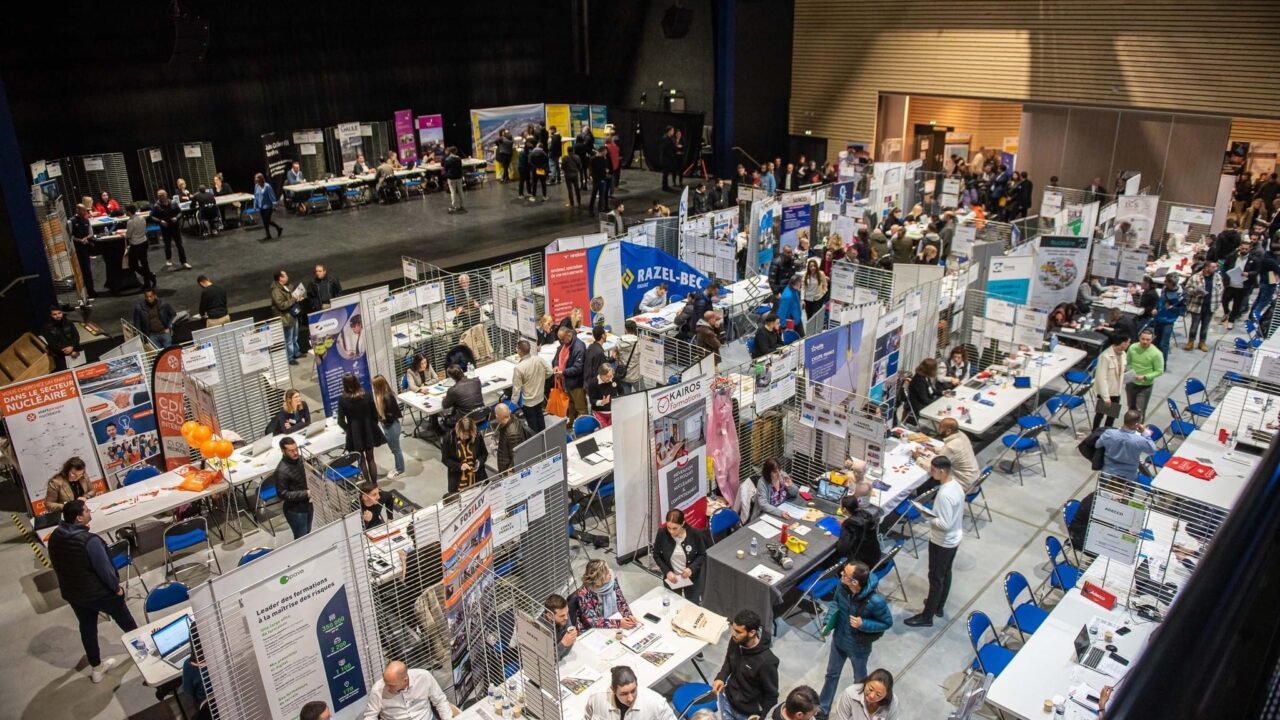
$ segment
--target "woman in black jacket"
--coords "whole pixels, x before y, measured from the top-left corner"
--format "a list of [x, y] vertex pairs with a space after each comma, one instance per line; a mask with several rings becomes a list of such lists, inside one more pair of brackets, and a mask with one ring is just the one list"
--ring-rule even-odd
[[356, 375], [348, 372], [343, 378], [343, 394], [339, 401], [337, 411], [338, 424], [346, 433], [345, 450], [361, 454], [361, 463], [367, 479], [376, 481], [377, 471], [374, 455], [375, 448], [386, 443], [386, 439], [378, 424], [378, 414], [373, 400], [365, 391]]
[[456, 424], [453, 429], [445, 438], [441, 447], [441, 460], [448, 470], [448, 493], [453, 494], [482, 482], [487, 478], [486, 464], [488, 453], [483, 438], [473, 421], [468, 417], [462, 417]]
[[705, 537], [699, 530], [686, 528], [683, 511], [673, 508], [667, 514], [665, 527], [658, 532], [653, 545], [654, 560], [662, 572], [664, 585], [696, 604], [701, 601], [707, 545]]
[[918, 422], [917, 414], [926, 407], [942, 396], [942, 392], [937, 383], [937, 361], [933, 358], [927, 358], [920, 363], [910, 381], [907, 388], [908, 408], [908, 417], [911, 421]]
[[279, 435], [298, 432], [309, 426], [311, 421], [309, 409], [306, 403], [302, 398], [300, 392], [295, 389], [291, 389], [285, 392], [281, 411], [279, 410], [265, 431], [267, 435]]

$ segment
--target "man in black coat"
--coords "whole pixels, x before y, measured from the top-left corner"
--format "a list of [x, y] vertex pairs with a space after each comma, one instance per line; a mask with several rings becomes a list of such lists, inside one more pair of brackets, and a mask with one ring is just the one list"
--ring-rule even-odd
[[181, 221], [181, 209], [178, 202], [171, 199], [166, 190], [158, 190], [156, 201], [152, 206], [149, 218], [157, 223], [160, 227], [161, 236], [163, 240], [167, 268], [173, 266], [172, 257], [172, 246], [176, 244], [179, 262], [183, 268], [190, 269], [191, 265], [187, 261], [180, 225]]
[[768, 283], [775, 298], [780, 297], [781, 292], [785, 289], [796, 270], [794, 258], [794, 250], [792, 246], [786, 244], [771, 262], [768, 274]]
[[611, 184], [611, 168], [607, 150], [602, 148], [591, 156], [589, 168], [592, 182], [592, 192], [588, 206], [598, 213], [608, 213], [608, 200]]
[[547, 151], [550, 159], [550, 184], [555, 184], [560, 181], [560, 162], [563, 155], [563, 139], [556, 126], [551, 126], [548, 139]]
[[[595, 153], [594, 149], [595, 145], [594, 137], [589, 126], [585, 124], [579, 133], [575, 138], [574, 145], [574, 151], [579, 157], [581, 165], [584, 169], [590, 167], [590, 159]], [[582, 189], [587, 189], [586, 178], [584, 175], [582, 185]]]
[[274, 474], [278, 495], [282, 499], [283, 513], [295, 540], [310, 532], [314, 511], [307, 485], [305, 466], [300, 454], [300, 450], [295, 440], [291, 437], [282, 437], [279, 443], [282, 455]]
[[74, 323], [65, 314], [61, 306], [55, 304], [50, 307], [50, 319], [41, 333], [41, 339], [45, 343], [47, 351], [53, 361], [55, 370], [66, 370], [68, 358], [75, 359], [80, 358], [81, 346], [79, 332]]
[[667, 126], [660, 141], [657, 165], [662, 174], [662, 190], [667, 191], [673, 191], [669, 181], [669, 176], [676, 172], [672, 167], [676, 165], [675, 152], [674, 127]]
[[108, 554], [105, 540], [88, 530], [93, 515], [83, 500], [74, 499], [63, 506], [61, 524], [52, 532], [48, 543], [49, 557], [58, 580], [61, 595], [71, 606], [78, 620], [81, 639], [91, 671], [92, 682], [100, 683], [108, 670], [118, 662], [117, 658], [101, 659], [97, 626], [99, 612], [111, 617], [123, 632], [135, 630], [137, 626], [127, 607], [117, 572]]
[[754, 337], [754, 344], [751, 352], [753, 359], [765, 356], [775, 351], [782, 346], [779, 316], [775, 312], [770, 312], [764, 316], [762, 325], [757, 330]]

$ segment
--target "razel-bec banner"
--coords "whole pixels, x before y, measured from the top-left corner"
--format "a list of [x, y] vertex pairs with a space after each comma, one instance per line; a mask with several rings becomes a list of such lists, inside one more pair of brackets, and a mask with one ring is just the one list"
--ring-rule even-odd
[[45, 512], [44, 502], [48, 479], [58, 473], [68, 458], [79, 457], [85, 462], [87, 476], [98, 491], [104, 492], [108, 489], [100, 469], [95, 447], [89, 434], [75, 379], [72, 372], [65, 371], [23, 382], [0, 387], [0, 410], [22, 474], [32, 514], [37, 517]]
[[348, 373], [355, 374], [367, 392], [371, 391], [371, 384], [362, 317], [359, 303], [320, 311], [310, 314], [308, 319], [325, 415], [332, 417], [336, 412], [338, 400], [342, 397], [342, 378]]
[[185, 389], [181, 346], [172, 346], [160, 352], [154, 363], [152, 379], [157, 417], [157, 426], [165, 468], [171, 470], [190, 462], [187, 444], [181, 433], [181, 427], [185, 419], [184, 393]]
[[264, 157], [268, 175], [273, 186], [278, 189], [283, 186], [286, 174], [292, 163], [296, 158], [290, 133], [266, 133], [261, 136], [264, 150]]
[[413, 113], [411, 109], [394, 111], [393, 120], [397, 149], [401, 164], [409, 165], [416, 162], [418, 157], [417, 146], [415, 135]]
[[155, 415], [146, 376], [140, 356], [132, 355], [82, 366], [74, 370], [83, 406], [104, 472], [111, 487], [118, 487], [128, 469], [160, 454], [160, 446]]
[[1073, 303], [1076, 299], [1078, 289], [1088, 268], [1090, 242], [1088, 238], [1075, 236], [1041, 236], [1036, 251], [1036, 270], [1031, 304], [1042, 309], [1051, 309], [1062, 303]]
[[802, 238], [808, 239], [811, 231], [811, 208], [814, 198], [812, 191], [783, 194], [781, 198], [781, 222], [780, 247], [798, 247]]

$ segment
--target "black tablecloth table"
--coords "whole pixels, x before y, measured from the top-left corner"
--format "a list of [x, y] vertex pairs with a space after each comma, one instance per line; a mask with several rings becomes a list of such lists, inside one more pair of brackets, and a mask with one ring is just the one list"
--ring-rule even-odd
[[113, 293], [118, 293], [140, 287], [141, 283], [136, 274], [129, 269], [126, 257], [126, 242], [123, 236], [110, 235], [96, 238], [95, 245], [106, 266], [106, 276], [104, 286]]
[[[805, 552], [800, 554], [791, 553], [793, 564], [791, 570], [783, 571], [766, 552], [766, 540], [748, 527], [742, 527], [709, 549], [705, 569], [705, 588], [702, 601], [703, 607], [731, 619], [739, 611], [747, 609], [757, 612], [766, 626], [772, 626], [774, 606], [782, 604], [784, 595], [813, 571], [831, 561], [837, 539], [810, 523], [792, 521], [789, 525], [806, 525], [812, 528], [808, 534], [800, 538], [808, 542]], [[780, 572], [785, 572], [785, 577], [771, 586], [752, 577], [747, 573], [760, 564]], [[749, 549], [752, 536], [759, 542], [759, 555], [752, 557]], [[744, 557], [739, 560], [736, 554], [738, 550], [744, 551]], [[776, 535], [770, 542], [777, 542]]]

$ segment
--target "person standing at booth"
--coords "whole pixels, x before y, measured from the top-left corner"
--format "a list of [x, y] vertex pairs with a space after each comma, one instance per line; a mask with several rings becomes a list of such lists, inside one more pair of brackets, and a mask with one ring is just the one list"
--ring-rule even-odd
[[299, 351], [297, 342], [298, 330], [298, 306], [293, 294], [288, 285], [288, 274], [286, 270], [278, 269], [271, 287], [272, 311], [281, 322], [287, 359], [290, 365], [298, 364]]
[[1105, 423], [1105, 427], [1113, 427], [1116, 419], [1119, 415], [1119, 404], [1124, 383], [1123, 379], [1127, 365], [1127, 354], [1131, 341], [1130, 337], [1122, 331], [1116, 331], [1110, 335], [1110, 347], [1100, 352], [1095, 375], [1094, 390], [1095, 396], [1095, 412], [1092, 429], [1096, 429]]
[[296, 441], [291, 437], [285, 436], [278, 442], [282, 455], [274, 473], [278, 494], [282, 499], [283, 513], [295, 540], [310, 533], [314, 510], [307, 485], [305, 467]]
[[148, 289], [143, 292], [143, 297], [134, 305], [132, 320], [135, 327], [146, 335], [151, 342], [158, 348], [163, 349], [172, 344], [173, 328], [176, 317], [176, 313], [168, 303], [159, 300], [154, 289]]
[[123, 632], [136, 630], [137, 626], [127, 606], [117, 572], [109, 557], [105, 540], [88, 530], [93, 515], [83, 500], [75, 499], [65, 504], [62, 509], [62, 522], [52, 533], [48, 541], [49, 558], [57, 577], [61, 596], [70, 604], [78, 620], [81, 640], [91, 672], [91, 681], [96, 684], [102, 682], [107, 671], [118, 663], [118, 658], [101, 658], [97, 628], [99, 612], [109, 615]]
[[207, 328], [215, 327], [223, 325], [230, 321], [228, 310], [228, 303], [226, 291], [223, 287], [216, 285], [205, 275], [200, 275], [196, 280], [201, 289], [199, 304], [199, 314], [205, 318]]
[[79, 360], [82, 352], [79, 332], [75, 325], [65, 314], [61, 306], [56, 304], [50, 307], [50, 319], [41, 332], [41, 340], [46, 344], [46, 349], [52, 360], [55, 370], [66, 370], [68, 359]]
[[568, 412], [568, 419], [571, 423], [578, 416], [587, 414], [587, 403], [585, 391], [585, 363], [586, 347], [570, 328], [562, 326], [558, 332], [558, 338], [561, 344], [557, 349], [553, 362], [553, 375], [563, 383], [563, 388], [570, 398], [570, 406]]
[[376, 448], [387, 443], [386, 439], [376, 420], [378, 416], [376, 406], [356, 375], [348, 372], [342, 379], [343, 393], [338, 403], [337, 412], [338, 425], [345, 431], [346, 437], [345, 449], [349, 452], [358, 453], [361, 457], [361, 463], [366, 479], [377, 480], [377, 469], [374, 453]]
[[390, 481], [403, 475], [406, 469], [404, 456], [400, 446], [402, 431], [402, 413], [397, 396], [386, 378], [380, 374], [373, 378], [372, 383], [375, 405], [380, 425], [393, 456], [394, 469], [386, 475]]
[[70, 223], [71, 236], [75, 250], [77, 261], [87, 295], [90, 299], [97, 298], [97, 293], [93, 279], [91, 258], [94, 247], [93, 241], [94, 237], [88, 207], [83, 204], [78, 204], [75, 209], [75, 214]]
[[932, 627], [934, 617], [942, 617], [951, 584], [954, 559], [963, 535], [964, 495], [963, 487], [952, 478], [952, 462], [944, 456], [935, 456], [931, 462], [930, 475], [940, 486], [936, 495], [929, 522], [930, 532], [928, 555], [928, 569], [929, 589], [923, 610], [918, 614], [905, 620], [904, 624], [911, 627]]
[[545, 418], [543, 410], [548, 372], [545, 361], [537, 354], [532, 352], [532, 347], [528, 340], [522, 339], [517, 344], [518, 361], [513, 372], [513, 396], [522, 406], [522, 416], [533, 432], [537, 433], [545, 430]]
[[450, 203], [449, 212], [467, 213], [463, 198], [464, 186], [464, 179], [463, 164], [456, 146], [451, 146], [446, 150], [446, 154], [442, 161], [442, 168], [450, 196]]
[[665, 587], [680, 594], [694, 604], [699, 604], [702, 595], [707, 545], [705, 536], [699, 531], [689, 529], [685, 522], [684, 513], [678, 509], [670, 509], [667, 514], [664, 526], [658, 533], [653, 544], [654, 559], [662, 573]]
[[172, 256], [173, 246], [176, 246], [179, 264], [185, 269], [193, 267], [188, 263], [182, 236], [181, 227], [182, 212], [179, 204], [170, 198], [166, 190], [158, 190], [156, 200], [150, 211], [150, 219], [154, 220], [159, 224], [165, 252], [166, 268], [173, 267]]
[[777, 703], [779, 692], [778, 659], [771, 650], [771, 637], [763, 630], [761, 618], [753, 611], [744, 609], [732, 618], [731, 635], [724, 661], [712, 684], [722, 720], [746, 720], [751, 716], [762, 716]]
[[157, 278], [150, 268], [148, 254], [148, 242], [146, 230], [146, 220], [137, 214], [137, 206], [131, 202], [125, 205], [125, 213], [128, 218], [122, 231], [125, 239], [129, 269], [140, 277], [144, 289], [156, 287]]
[[471, 417], [461, 417], [441, 443], [441, 461], [448, 470], [448, 493], [451, 495], [485, 481], [487, 477], [486, 464], [489, 452], [483, 438]]

